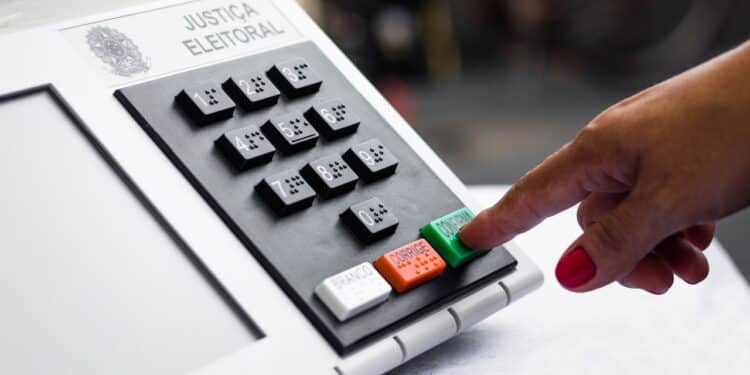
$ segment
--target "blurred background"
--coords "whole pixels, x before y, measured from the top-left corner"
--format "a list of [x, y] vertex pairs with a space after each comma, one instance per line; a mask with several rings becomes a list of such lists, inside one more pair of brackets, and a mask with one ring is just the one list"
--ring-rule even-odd
[[[403, 1], [327, 0], [299, 0], [340, 47], [467, 184], [510, 184], [574, 136], [580, 128], [606, 107], [650, 85], [671, 76], [743, 42], [750, 36], [750, 0], [419, 0]], [[0, 0], [0, 33], [44, 23], [142, 3], [147, 0]], [[743, 234], [750, 226], [750, 213], [744, 211], [719, 225], [719, 236], [746, 275], [750, 277], [750, 242]]]
[[[302, 2], [334, 40], [457, 174], [468, 184], [509, 184], [572, 138], [594, 116], [615, 102], [738, 45], [750, 37], [750, 0], [416, 0], [408, 1], [308, 0]], [[750, 280], [750, 240], [745, 235], [750, 227], [750, 211], [746, 210], [721, 223], [718, 235], [746, 277]]]

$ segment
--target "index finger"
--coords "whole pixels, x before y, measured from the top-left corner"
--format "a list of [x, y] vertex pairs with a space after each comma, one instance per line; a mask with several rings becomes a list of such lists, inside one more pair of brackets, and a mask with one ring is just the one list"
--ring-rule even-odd
[[583, 183], [585, 163], [581, 151], [569, 144], [550, 156], [520, 179], [507, 193], [502, 199], [493, 206], [483, 211], [473, 220], [464, 226], [460, 233], [460, 239], [467, 246], [473, 249], [488, 249], [497, 246], [530, 229], [548, 217], [574, 205], [585, 197], [588, 193]]

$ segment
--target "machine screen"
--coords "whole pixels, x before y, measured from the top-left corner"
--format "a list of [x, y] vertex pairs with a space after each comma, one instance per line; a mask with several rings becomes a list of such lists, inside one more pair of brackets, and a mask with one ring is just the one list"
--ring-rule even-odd
[[247, 316], [239, 311], [170, 231], [158, 221], [149, 207], [129, 186], [78, 123], [73, 120], [48, 89], [0, 100], [0, 279], [0, 373], [151, 374], [183, 373], [198, 369], [259, 339], [261, 335]]

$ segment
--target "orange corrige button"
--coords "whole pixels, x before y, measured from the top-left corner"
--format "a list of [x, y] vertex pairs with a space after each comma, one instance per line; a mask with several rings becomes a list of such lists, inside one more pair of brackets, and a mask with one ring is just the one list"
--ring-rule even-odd
[[373, 263], [375, 267], [397, 292], [401, 293], [405, 292], [442, 274], [446, 266], [445, 262], [426, 240], [421, 239], [386, 253]]

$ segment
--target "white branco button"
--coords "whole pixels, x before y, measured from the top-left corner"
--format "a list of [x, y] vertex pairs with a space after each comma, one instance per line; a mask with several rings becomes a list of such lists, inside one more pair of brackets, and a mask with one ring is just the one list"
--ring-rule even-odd
[[366, 262], [327, 278], [315, 288], [315, 294], [323, 301], [339, 320], [343, 321], [383, 302], [388, 299], [392, 288], [370, 263]]

